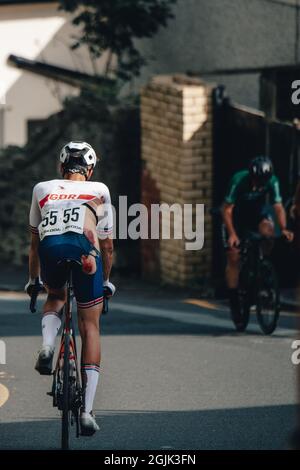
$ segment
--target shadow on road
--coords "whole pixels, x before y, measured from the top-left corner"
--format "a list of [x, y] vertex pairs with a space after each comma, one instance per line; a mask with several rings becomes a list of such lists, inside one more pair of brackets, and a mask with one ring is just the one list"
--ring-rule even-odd
[[[179, 322], [170, 319], [146, 316], [115, 311], [102, 319], [101, 324], [101, 330], [103, 335], [176, 335], [208, 335], [212, 336], [216, 335], [233, 334], [233, 329], [216, 326], [196, 325]], [[41, 319], [40, 315], [30, 316], [26, 314], [23, 315], [9, 313], [11, 314], [1, 314], [1, 337], [30, 336], [41, 336], [41, 332], [40, 323]]]
[[[175, 411], [158, 412], [154, 411], [111, 411], [95, 410], [101, 426], [101, 431], [91, 438], [72, 439], [72, 448], [77, 449], [133, 450], [137, 449], [154, 450], [168, 447], [179, 450], [243, 449], [286, 449], [288, 438], [294, 423], [295, 406], [290, 405], [215, 410]], [[60, 444], [60, 419], [50, 420], [33, 420], [0, 424], [0, 449], [58, 449]]]
[[[187, 305], [180, 305], [173, 310], [177, 314], [177, 318], [169, 318], [155, 314], [151, 315], [151, 312], [146, 315], [135, 313], [130, 313], [130, 310], [125, 312], [116, 307], [105, 316], [102, 316], [101, 325], [102, 335], [198, 335], [215, 337], [222, 336], [237, 336], [229, 318], [230, 316], [229, 312], [219, 312], [211, 310], [207, 311], [198, 307]], [[41, 318], [40, 313], [32, 314], [26, 311], [24, 307], [15, 313], [10, 304], [9, 305], [8, 313], [4, 313], [6, 307], [4, 302], [1, 302], [0, 322], [1, 328], [0, 337], [30, 336], [41, 336], [41, 330], [40, 326]], [[294, 328], [295, 318], [280, 318], [280, 327]], [[261, 333], [257, 325], [257, 332], [247, 331], [246, 335], [256, 335]], [[157, 308], [163, 308], [161, 307], [153, 306], [154, 310]], [[277, 335], [275, 331], [273, 338]], [[189, 314], [193, 315], [192, 320]], [[166, 311], [171, 311], [169, 307]]]

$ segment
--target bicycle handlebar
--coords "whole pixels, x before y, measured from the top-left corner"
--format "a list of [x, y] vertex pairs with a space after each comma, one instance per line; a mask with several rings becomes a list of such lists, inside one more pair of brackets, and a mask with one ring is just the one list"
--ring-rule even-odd
[[38, 290], [33, 290], [30, 300], [30, 309], [31, 313], [35, 313], [36, 311], [36, 302], [38, 295]]
[[30, 309], [31, 313], [35, 313], [36, 311], [36, 304], [37, 298], [40, 292], [44, 291], [44, 287], [39, 283], [39, 279], [37, 278], [35, 283], [32, 288], [32, 292], [30, 296]]
[[103, 314], [107, 314], [108, 312], [108, 304], [109, 300], [112, 295], [111, 291], [106, 285], [103, 290], [103, 308], [102, 312]]
[[[244, 237], [240, 240], [240, 244], [234, 247], [239, 249], [241, 248], [248, 243], [255, 242], [259, 243], [265, 241], [276, 241], [280, 240], [284, 241], [289, 242], [285, 236], [281, 234], [282, 235], [276, 235], [268, 237], [255, 232], [252, 233], [248, 236]], [[225, 248], [229, 248], [228, 242], [227, 244], [226, 242], [225, 247]]]
[[[35, 313], [36, 311], [36, 304], [37, 298], [42, 289], [33, 289], [30, 300], [30, 309], [31, 313]], [[109, 313], [108, 312], [108, 306], [109, 296], [105, 295], [105, 293], [104, 292], [103, 301], [103, 309], [102, 313], [105, 314]]]
[[[35, 313], [36, 311], [36, 303], [39, 292], [40, 291], [33, 291], [30, 301], [30, 309], [31, 313]], [[108, 302], [109, 298], [105, 296], [104, 295], [103, 302], [103, 314], [107, 314], [108, 312]]]
[[108, 302], [109, 298], [105, 296], [103, 298], [103, 308], [102, 312], [104, 315], [108, 313]]
[[259, 233], [254, 232], [252, 233], [242, 239], [242, 241], [255, 241], [259, 242], [264, 241], [271, 241], [282, 240], [286, 240], [286, 237], [281, 234], [281, 235], [266, 236]]

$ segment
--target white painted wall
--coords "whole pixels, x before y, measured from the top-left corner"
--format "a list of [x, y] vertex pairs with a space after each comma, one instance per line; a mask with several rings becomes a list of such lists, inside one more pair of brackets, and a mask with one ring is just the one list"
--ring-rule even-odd
[[[57, 10], [57, 4], [43, 4], [0, 6], [0, 114], [4, 115], [0, 120], [2, 140], [1, 146], [25, 144], [27, 139], [27, 120], [32, 119], [42, 119], [62, 109], [62, 101], [66, 96], [77, 94], [79, 90], [74, 87], [64, 84], [18, 69], [7, 64], [7, 57], [11, 54], [19, 55], [29, 59], [34, 59], [88, 73], [93, 73], [93, 66], [88, 52], [84, 47], [76, 51], [71, 51], [69, 46], [72, 41], [71, 36], [77, 33], [70, 21], [70, 16]], [[101, 61], [95, 65], [101, 69]]]
[[[149, 61], [149, 65], [143, 69], [142, 74], [131, 89], [138, 91], [140, 86], [146, 83], [153, 75], [203, 70], [285, 64], [292, 64], [295, 60], [296, 19], [294, 6], [298, 0], [178, 0], [175, 9], [176, 18], [170, 22], [167, 28], [163, 28], [153, 39], [138, 41], [139, 48]], [[45, 118], [51, 114], [60, 110], [62, 99], [67, 95], [79, 93], [77, 89], [12, 67], [7, 65], [6, 60], [10, 53], [67, 67], [82, 72], [93, 73], [93, 66], [86, 48], [70, 51], [71, 36], [79, 32], [70, 23], [70, 16], [58, 11], [56, 4], [35, 4], [29, 5], [0, 6], [0, 126], [0, 141], [3, 134], [2, 144], [25, 144], [27, 137], [27, 120]], [[225, 84], [232, 99], [248, 106], [259, 107], [259, 75], [221, 76], [207, 78], [214, 82]], [[102, 69], [103, 60], [95, 64], [99, 73]], [[300, 62], [300, 45], [297, 58]]]

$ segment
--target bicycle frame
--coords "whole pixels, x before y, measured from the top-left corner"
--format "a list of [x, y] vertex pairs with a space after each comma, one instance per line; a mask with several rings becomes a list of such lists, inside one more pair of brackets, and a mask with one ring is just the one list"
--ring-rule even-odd
[[67, 298], [66, 303], [63, 309], [64, 311], [65, 320], [62, 332], [61, 341], [58, 355], [55, 370], [59, 369], [59, 362], [62, 358], [63, 360], [65, 339], [66, 335], [70, 335], [70, 350], [69, 361], [73, 360], [75, 362], [76, 372], [76, 377], [81, 387], [81, 379], [78, 366], [77, 355], [77, 351], [75, 335], [75, 330], [73, 325], [72, 312], [73, 295], [72, 288], [72, 271], [71, 266], [68, 266], [69, 270], [67, 282]]
[[[79, 426], [79, 411], [83, 404], [83, 393], [81, 375], [78, 365], [75, 332], [72, 316], [73, 291], [72, 282], [72, 264], [78, 261], [69, 260], [65, 260], [67, 267], [67, 281], [66, 285], [67, 291], [67, 298], [63, 310], [64, 321], [59, 349], [55, 367], [53, 371], [53, 380], [51, 392], [47, 392], [53, 399], [53, 406], [58, 408], [62, 413], [62, 449], [69, 449], [69, 417], [71, 417], [71, 425], [75, 417], [76, 423], [76, 437], [80, 437]], [[39, 292], [37, 291], [32, 296], [30, 302], [30, 309], [33, 314], [36, 310], [36, 302]], [[108, 297], [104, 294], [103, 314], [108, 313]], [[75, 365], [72, 371], [70, 365]]]
[[83, 400], [83, 395], [81, 377], [79, 370], [77, 358], [77, 352], [75, 334], [72, 318], [72, 303], [73, 299], [72, 284], [72, 262], [68, 260], [67, 265], [68, 272], [67, 279], [67, 297], [65, 305], [63, 309], [64, 315], [64, 323], [58, 355], [55, 368], [53, 373], [54, 375], [52, 388], [53, 402], [53, 406], [57, 406], [62, 412], [62, 449], [68, 449], [69, 443], [69, 417], [71, 417], [71, 425], [76, 420], [76, 437], [78, 438], [80, 434], [79, 429], [79, 411], [82, 406]]
[[274, 242], [282, 239], [282, 236], [276, 236], [268, 237], [258, 234], [255, 232], [250, 232], [248, 236], [241, 242], [241, 251], [240, 249], [241, 257], [241, 265], [247, 262], [253, 262], [254, 259], [254, 266], [257, 270], [258, 263], [263, 260], [265, 256], [262, 244], [265, 242]]
[[[254, 233], [245, 238], [241, 245], [241, 262], [239, 288], [243, 299], [241, 305], [244, 305], [244, 315], [245, 321], [244, 326], [248, 324], [250, 305], [255, 305], [257, 320], [264, 334], [270, 334], [275, 330], [279, 316], [280, 309], [278, 284], [276, 274], [273, 265], [265, 256], [265, 251], [263, 246], [263, 242], [270, 242], [283, 238], [281, 237], [266, 237]], [[268, 279], [269, 285], [265, 288], [265, 280]], [[267, 269], [268, 275], [263, 274]], [[265, 309], [269, 314], [265, 316]], [[260, 292], [263, 292], [263, 296], [261, 296]], [[272, 289], [269, 288], [272, 284]], [[244, 299], [247, 299], [245, 304]]]
[[247, 238], [242, 242], [241, 251], [241, 266], [249, 263], [255, 274], [257, 271], [258, 265], [260, 261], [264, 259], [264, 255], [262, 247], [262, 243], [263, 239], [255, 238]]

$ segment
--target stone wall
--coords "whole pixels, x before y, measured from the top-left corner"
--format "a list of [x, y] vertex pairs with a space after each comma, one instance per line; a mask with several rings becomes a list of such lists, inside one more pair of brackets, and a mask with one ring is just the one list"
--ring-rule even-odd
[[[212, 206], [212, 156], [213, 152], [212, 131], [212, 94], [213, 86], [196, 79], [191, 79], [183, 75], [173, 76], [156, 76], [141, 92], [142, 159], [144, 164], [142, 183], [142, 202], [149, 206], [149, 188], [145, 191], [145, 185], [149, 185], [149, 180], [153, 181], [152, 188], [157, 187], [157, 191], [152, 193], [154, 203], [159, 193], [160, 203], [175, 204], [205, 204], [207, 210]], [[185, 248], [185, 240], [160, 240], [156, 247], [155, 259], [159, 259], [161, 265], [153, 271], [153, 260], [144, 254], [153, 251], [153, 240], [146, 240], [142, 241], [143, 267], [144, 276], [159, 277], [164, 282], [182, 286], [201, 283], [209, 278], [211, 273], [212, 225], [210, 217], [206, 210], [205, 221], [205, 244], [202, 250], [188, 252]]]

